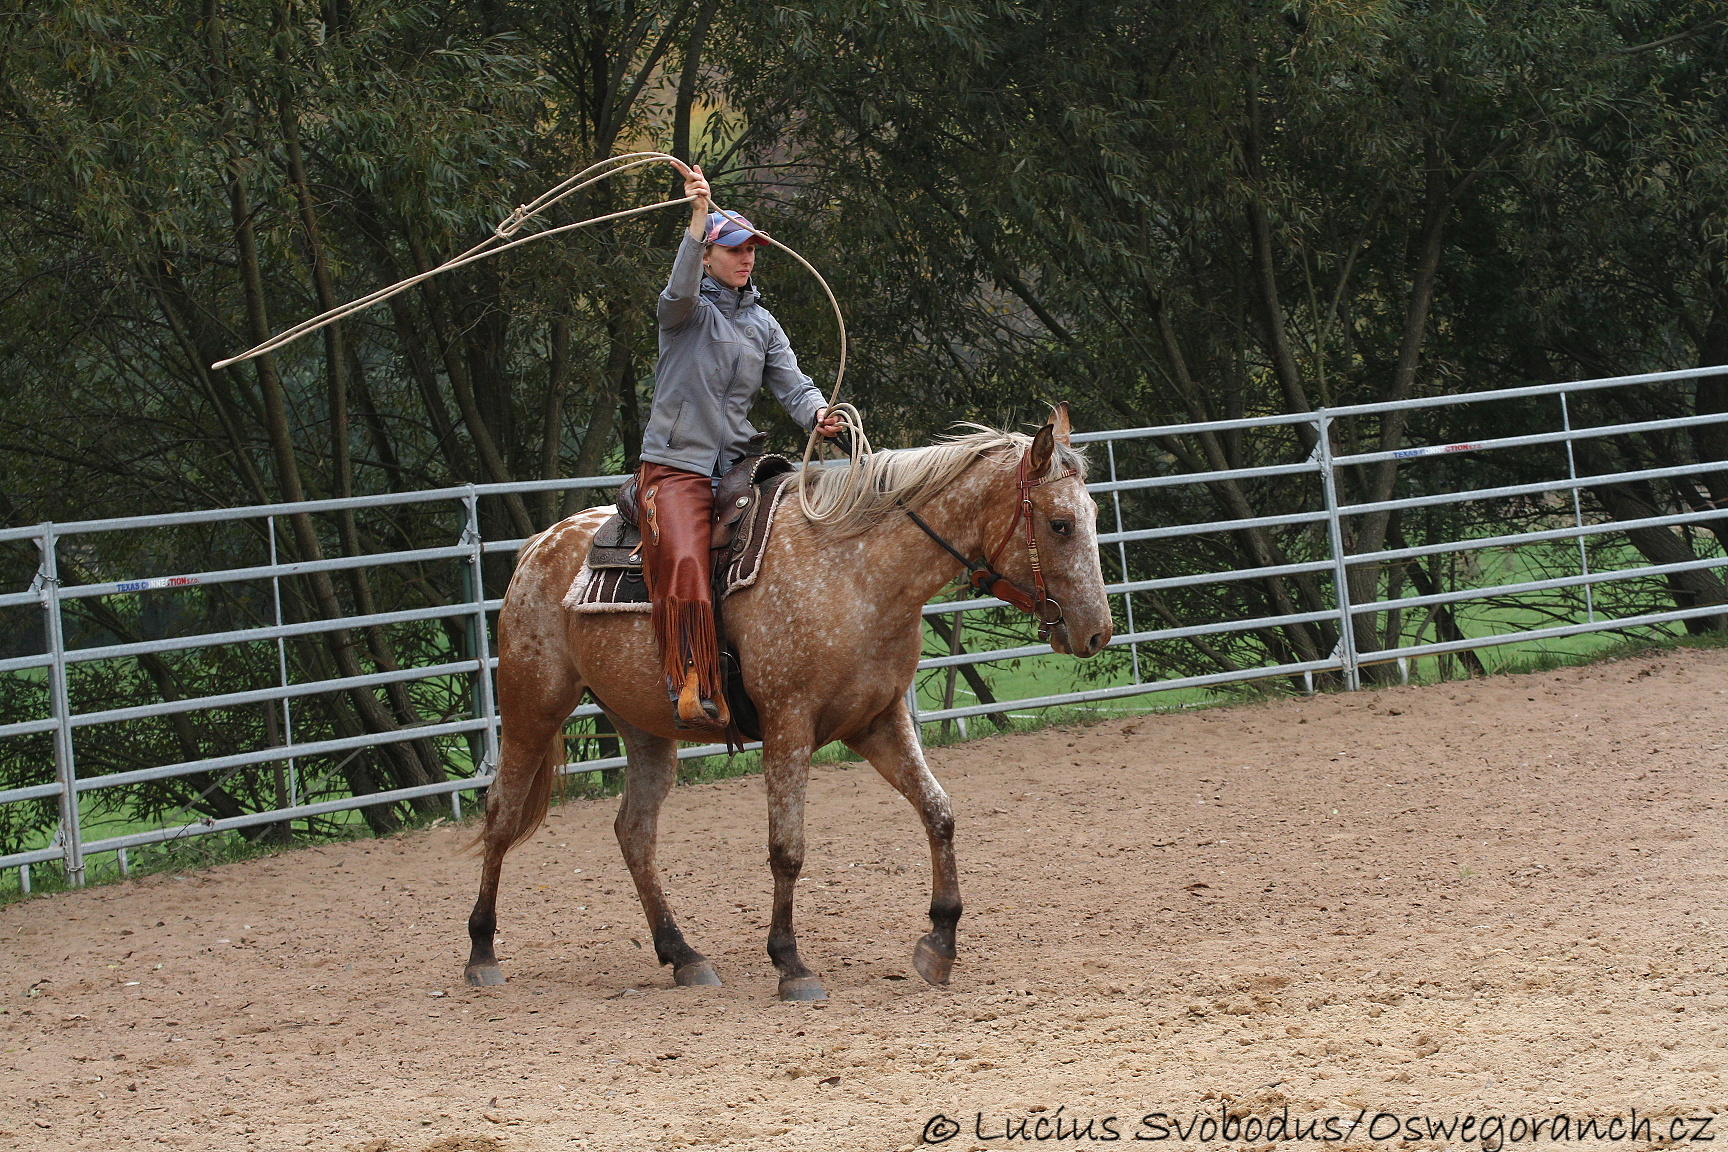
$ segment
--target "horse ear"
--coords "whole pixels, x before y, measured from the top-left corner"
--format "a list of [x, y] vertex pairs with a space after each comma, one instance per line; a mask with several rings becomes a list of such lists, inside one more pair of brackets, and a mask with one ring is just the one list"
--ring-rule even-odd
[[1029, 450], [1029, 474], [1034, 477], [1041, 477], [1048, 469], [1055, 447], [1055, 437], [1053, 425], [1047, 424], [1036, 433]]
[[1070, 445], [1070, 437], [1072, 429], [1067, 401], [1061, 401], [1052, 406], [1052, 413], [1049, 423], [1053, 429], [1056, 442], [1066, 447]]

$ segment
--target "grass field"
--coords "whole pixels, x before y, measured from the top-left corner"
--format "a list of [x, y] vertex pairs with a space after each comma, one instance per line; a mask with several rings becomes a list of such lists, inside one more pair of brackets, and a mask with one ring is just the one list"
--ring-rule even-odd
[[[1564, 622], [1557, 614], [1584, 623], [1589, 609], [1577, 588], [1463, 602], [1455, 607], [1455, 619], [1465, 637], [1478, 638], [1538, 630]], [[995, 698], [1011, 700], [1128, 685], [1135, 681], [1128, 667], [1106, 678], [1090, 675], [1088, 666], [1065, 656], [1043, 655], [980, 667]], [[1577, 661], [1624, 643], [1632, 635], [1650, 641], [1685, 635], [1684, 624], [1676, 623], [1620, 632], [1611, 630], [1496, 645], [1474, 650], [1488, 671], [1554, 666]], [[1486, 588], [1551, 578], [1577, 571], [1576, 550], [1501, 548], [1453, 555], [1450, 586]], [[1069, 706], [1076, 711], [1103, 715], [1194, 707], [1251, 694], [1292, 690], [1276, 681], [1251, 681], [1217, 688], [1184, 688]], [[1656, 581], [1647, 579], [1635, 595], [1628, 584], [1596, 589], [1591, 601], [1600, 619], [1672, 606]], [[1456, 656], [1412, 658], [1396, 676], [1418, 684], [1465, 675]], [[1590, 560], [1594, 571], [1631, 569], [1646, 563], [1629, 544], [1594, 549]], [[949, 677], [943, 669], [921, 674], [917, 701], [924, 711], [942, 708]], [[1399, 643], [1407, 647], [1437, 640], [1433, 627], [1418, 629], [1420, 613], [1417, 620], [1404, 619]], [[965, 706], [980, 702], [961, 679], [954, 684], [954, 705]], [[1184, 643], [1176, 641], [1146, 645], [1148, 667], [1157, 667], [1156, 651]], [[926, 655], [947, 651], [938, 638], [928, 636]], [[1032, 643], [1029, 630], [1018, 643]], [[1183, 624], [1208, 623], [1194, 618]]]

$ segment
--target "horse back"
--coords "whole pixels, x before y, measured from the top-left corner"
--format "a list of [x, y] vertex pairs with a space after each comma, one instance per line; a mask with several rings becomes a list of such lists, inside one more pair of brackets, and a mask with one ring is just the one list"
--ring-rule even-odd
[[519, 553], [499, 619], [500, 657], [512, 637], [547, 631], [563, 632], [563, 598], [586, 559], [596, 531], [616, 510], [610, 505], [582, 510], [529, 539]]

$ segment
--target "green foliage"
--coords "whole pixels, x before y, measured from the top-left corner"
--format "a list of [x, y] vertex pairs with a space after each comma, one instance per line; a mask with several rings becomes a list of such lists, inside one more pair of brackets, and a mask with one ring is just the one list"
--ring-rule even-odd
[[[923, 442], [957, 418], [1011, 425], [1066, 397], [1083, 428], [1231, 418], [1728, 360], [1728, 24], [1705, 0], [1510, 0], [1504, 3], [893, 0], [786, 5], [659, 0], [388, 4], [378, 0], [232, 0], [166, 7], [127, 0], [13, 1], [0, 25], [0, 309], [0, 511], [16, 524], [623, 470], [637, 451], [656, 344], [650, 311], [682, 219], [677, 211], [603, 227], [451, 274], [258, 363], [218, 372], [207, 366], [284, 326], [466, 250], [520, 204], [601, 155], [655, 146], [703, 161], [722, 197], [801, 250], [836, 284], [854, 337], [848, 388], [881, 445]], [[1348, 469], [1343, 499], [1374, 502], [1443, 483], [1478, 488], [1728, 456], [1717, 426], [1541, 450]], [[279, 673], [274, 645], [79, 668], [72, 685], [80, 709], [268, 685]], [[96, 774], [255, 748], [279, 738], [268, 708], [81, 733], [80, 764]], [[1296, 564], [1325, 555], [1316, 526], [1295, 524], [1110, 548], [1107, 570], [1140, 578]], [[1234, 616], [1314, 614], [1333, 599], [1328, 572], [1136, 593], [1131, 627], [1142, 630]], [[267, 588], [235, 585], [182, 598], [172, 616], [141, 601], [80, 601], [71, 642], [82, 647], [274, 619]], [[1317, 484], [1274, 478], [1126, 492], [1103, 509], [1130, 527], [1316, 511]], [[127, 540], [93, 537], [66, 559], [69, 581], [102, 580], [262, 562], [268, 540], [186, 530]], [[1550, 402], [1420, 411], [1339, 422], [1332, 447], [1341, 454], [1554, 428], [1560, 413]], [[457, 625], [296, 639], [281, 653], [294, 679], [362, 674], [464, 657], [472, 639]], [[374, 734], [468, 713], [468, 680], [454, 676], [407, 689], [324, 694], [297, 712], [301, 738]], [[1346, 544], [1359, 553], [1558, 524], [1571, 508], [1502, 501], [1352, 517]], [[448, 511], [284, 519], [276, 555], [298, 560], [455, 543], [463, 523]], [[1147, 674], [1188, 675], [1324, 656], [1339, 638], [1326, 620], [1140, 647]], [[286, 621], [465, 598], [455, 563], [281, 586]], [[1311, 433], [1171, 436], [1115, 450], [1120, 475], [1156, 475], [1301, 462], [1315, 449]], [[279, 789], [269, 770], [104, 791], [118, 815], [163, 821], [267, 808]], [[413, 740], [304, 764], [305, 780], [360, 793], [472, 770], [472, 747]], [[761, 274], [807, 368], [824, 381], [839, 352], [823, 298], [802, 271], [769, 255]], [[1726, 474], [1584, 489], [1583, 514], [1617, 519], [1705, 510], [1728, 499]], [[1728, 410], [1728, 383], [1573, 397], [1574, 426]], [[1350, 594], [1360, 603], [1473, 580], [1445, 559], [1355, 566]], [[1357, 646], [1449, 638], [1472, 624], [1447, 610], [1364, 615]], [[576, 496], [483, 501], [487, 539], [522, 537], [573, 510]], [[1625, 611], [1722, 601], [1722, 580], [1703, 570], [1618, 592]], [[653, 168], [570, 201], [558, 224], [662, 196], [669, 173]], [[1715, 522], [1628, 535], [1641, 557], [1663, 563], [1713, 554]], [[31, 736], [0, 748], [0, 787], [43, 781], [45, 744]], [[0, 721], [42, 715], [45, 682], [23, 673], [0, 681]], [[39, 840], [55, 814], [40, 804], [0, 807], [0, 839]], [[5, 655], [42, 650], [30, 610], [6, 609]], [[26, 587], [38, 557], [0, 544], [5, 586]], [[1536, 616], [1576, 612], [1575, 593], [1517, 600]], [[1024, 639], [1022, 622], [969, 620], [977, 638]], [[1571, 562], [1558, 546], [1520, 563], [1531, 576]], [[759, 417], [790, 450], [798, 433], [765, 404]], [[1129, 658], [1117, 652], [1088, 668], [1108, 682]], [[482, 579], [500, 592], [509, 562], [495, 555]], [[375, 828], [426, 815], [370, 809]]]
[[[818, 234], [854, 267], [860, 384], [873, 414], [922, 437], [958, 413], [1020, 419], [1043, 397], [1074, 400], [1083, 427], [1222, 419], [1728, 360], [1728, 305], [1719, 237], [1724, 21], [1704, 5], [1528, 2], [1504, 4], [897, 4], [863, 9], [842, 2], [780, 11], [772, 47], [730, 77], [734, 102], [759, 105], [790, 84], [806, 95], [786, 127], [812, 165], [800, 200]], [[1332, 449], [1345, 454], [1558, 428], [1560, 412], [1547, 404], [1401, 412], [1337, 424]], [[1320, 554], [1313, 526], [1286, 526], [1129, 547], [1127, 569], [1142, 577], [1299, 563]], [[1122, 494], [1122, 516], [1132, 526], [1316, 511], [1316, 486], [1276, 479]], [[1442, 462], [1356, 467], [1343, 475], [1343, 500], [1372, 502], [1442, 484], [1483, 488], [1566, 474], [1563, 449], [1473, 457], [1464, 471]], [[1324, 573], [1136, 597], [1136, 618], [1176, 624], [1240, 614], [1316, 612], [1331, 599]], [[1127, 475], [1296, 463], [1311, 453], [1314, 437], [1270, 434], [1175, 436], [1117, 453]], [[1325, 621], [1156, 650], [1156, 667], [1174, 675], [1325, 654], [1338, 638]], [[1498, 533], [1543, 517], [1498, 506], [1351, 517], [1346, 547], [1372, 553], [1408, 537]], [[1727, 494], [1721, 474], [1696, 482], [1587, 489], [1585, 514], [1618, 518], [1702, 509]], [[1573, 398], [1573, 426], [1728, 409], [1721, 386], [1703, 381], [1677, 404], [1672, 390]], [[1606, 441], [1578, 454], [1583, 474], [1728, 455], [1728, 442], [1708, 433]], [[1358, 604], [1441, 579], [1440, 571], [1358, 564], [1350, 592]], [[1671, 591], [1683, 606], [1723, 599], [1722, 582], [1709, 573]], [[1377, 649], [1404, 621], [1359, 619], [1357, 647]], [[1633, 537], [1649, 560], [1681, 560], [1668, 532]], [[1428, 626], [1457, 632], [1445, 611]]]

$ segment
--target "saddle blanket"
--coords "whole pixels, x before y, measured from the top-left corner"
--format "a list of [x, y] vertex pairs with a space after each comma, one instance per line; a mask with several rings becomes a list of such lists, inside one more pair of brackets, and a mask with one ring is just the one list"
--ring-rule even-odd
[[[579, 571], [562, 603], [568, 609], [577, 613], [648, 612], [651, 608], [637, 550], [640, 540], [638, 529], [615, 514], [595, 533], [588, 560]], [[775, 515], [791, 486], [789, 473], [773, 477], [756, 488], [754, 497], [738, 522], [730, 546], [716, 555], [716, 566], [724, 564], [724, 573], [716, 573], [716, 583], [722, 586], [726, 597], [757, 582]]]

